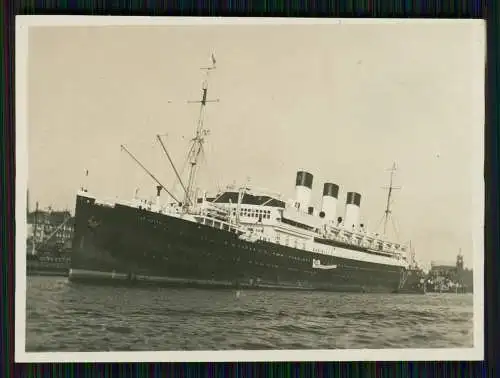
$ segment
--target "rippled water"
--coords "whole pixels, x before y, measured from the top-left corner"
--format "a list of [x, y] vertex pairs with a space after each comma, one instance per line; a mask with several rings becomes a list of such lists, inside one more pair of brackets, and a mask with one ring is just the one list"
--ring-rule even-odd
[[27, 286], [26, 328], [26, 351], [63, 351], [182, 350], [265, 349], [406, 348], [473, 347], [472, 320], [472, 295], [440, 294], [414, 295], [390, 295], [315, 293], [272, 291], [242, 291], [238, 297], [234, 291], [185, 289], [127, 288], [88, 286], [69, 284], [66, 278], [44, 277], [28, 277]]

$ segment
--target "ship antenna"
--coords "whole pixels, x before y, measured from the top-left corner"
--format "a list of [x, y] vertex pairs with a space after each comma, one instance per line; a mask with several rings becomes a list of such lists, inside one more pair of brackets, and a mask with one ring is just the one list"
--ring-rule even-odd
[[393, 190], [397, 190], [401, 189], [401, 187], [397, 187], [393, 185], [393, 178], [395, 173], [397, 169], [396, 167], [396, 163], [394, 162], [392, 166], [388, 171], [390, 171], [390, 182], [388, 187], [383, 187], [384, 189], [388, 189], [388, 193], [386, 207], [384, 217], [384, 223], [383, 234], [386, 235], [387, 228], [387, 224], [390, 218], [391, 218], [392, 212], [390, 208], [391, 202], [391, 198]]
[[184, 203], [183, 204], [183, 210], [186, 212], [190, 202], [192, 204], [193, 187], [195, 184], [196, 175], [198, 168], [198, 162], [199, 156], [203, 149], [204, 139], [209, 133], [209, 130], [204, 128], [204, 117], [206, 104], [212, 102], [219, 102], [219, 99], [209, 100], [207, 99], [208, 89], [208, 81], [210, 73], [216, 69], [216, 62], [214, 53], [212, 51], [211, 58], [211, 66], [199, 68], [205, 72], [205, 78], [202, 84], [202, 95], [200, 100], [196, 101], [188, 101], [188, 103], [200, 103], [200, 109], [195, 135], [192, 141], [192, 146], [190, 150], [188, 158], [189, 160], [190, 168]]

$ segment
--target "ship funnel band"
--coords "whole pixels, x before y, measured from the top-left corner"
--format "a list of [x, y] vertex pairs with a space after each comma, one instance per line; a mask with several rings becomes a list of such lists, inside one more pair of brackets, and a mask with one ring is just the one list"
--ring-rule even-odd
[[327, 196], [331, 197], [338, 198], [339, 186], [333, 183], [324, 183], [323, 192], [323, 196]]
[[361, 200], [361, 196], [359, 193], [353, 192], [349, 192], [347, 193], [346, 204], [351, 204], [355, 205], [359, 207], [360, 205]]
[[303, 186], [312, 189], [313, 180], [313, 176], [311, 173], [303, 171], [298, 171], [296, 177], [296, 186]]

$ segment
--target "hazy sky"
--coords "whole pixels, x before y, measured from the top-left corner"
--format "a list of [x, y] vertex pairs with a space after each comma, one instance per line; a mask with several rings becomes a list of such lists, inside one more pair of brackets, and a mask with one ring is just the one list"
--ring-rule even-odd
[[479, 98], [476, 83], [483, 70], [483, 29], [477, 24], [447, 22], [431, 24], [399, 23], [372, 25], [251, 25], [123, 27], [36, 27], [29, 30], [28, 116], [29, 184], [31, 207], [38, 200], [41, 207], [74, 208], [75, 195], [89, 169], [87, 189], [101, 197], [130, 199], [138, 186], [143, 196], [153, 196], [155, 183], [119, 148], [124, 144], [170, 188], [176, 179], [154, 135], [169, 134], [163, 138], [177, 165], [181, 170], [195, 126], [199, 108], [185, 101], [199, 99], [203, 73], [198, 69], [209, 64], [210, 51], [215, 50], [218, 70], [211, 77], [209, 96], [221, 101], [208, 107], [205, 124], [211, 131], [199, 184], [212, 190], [219, 184], [244, 183], [249, 177], [253, 185], [280, 192], [287, 198], [293, 196], [296, 169], [309, 169], [314, 175], [314, 201], [318, 206], [324, 180], [341, 185], [338, 212], [343, 215], [346, 191], [362, 193], [361, 218], [374, 231], [384, 213], [388, 169], [394, 160], [399, 167], [394, 183], [403, 187], [394, 196], [393, 212], [401, 239], [413, 241], [418, 260], [454, 261], [460, 247], [467, 265], [471, 265], [472, 253], [473, 171], [481, 168], [472, 164], [478, 146], [471, 141], [482, 133], [484, 98]]

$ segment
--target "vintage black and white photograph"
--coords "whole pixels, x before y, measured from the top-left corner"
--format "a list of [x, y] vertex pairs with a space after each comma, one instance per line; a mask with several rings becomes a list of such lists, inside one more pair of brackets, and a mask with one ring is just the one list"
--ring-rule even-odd
[[345, 360], [483, 359], [484, 93], [485, 25], [479, 20], [345, 20], [22, 16], [17, 18], [16, 50], [16, 360], [21, 361], [70, 361]]

